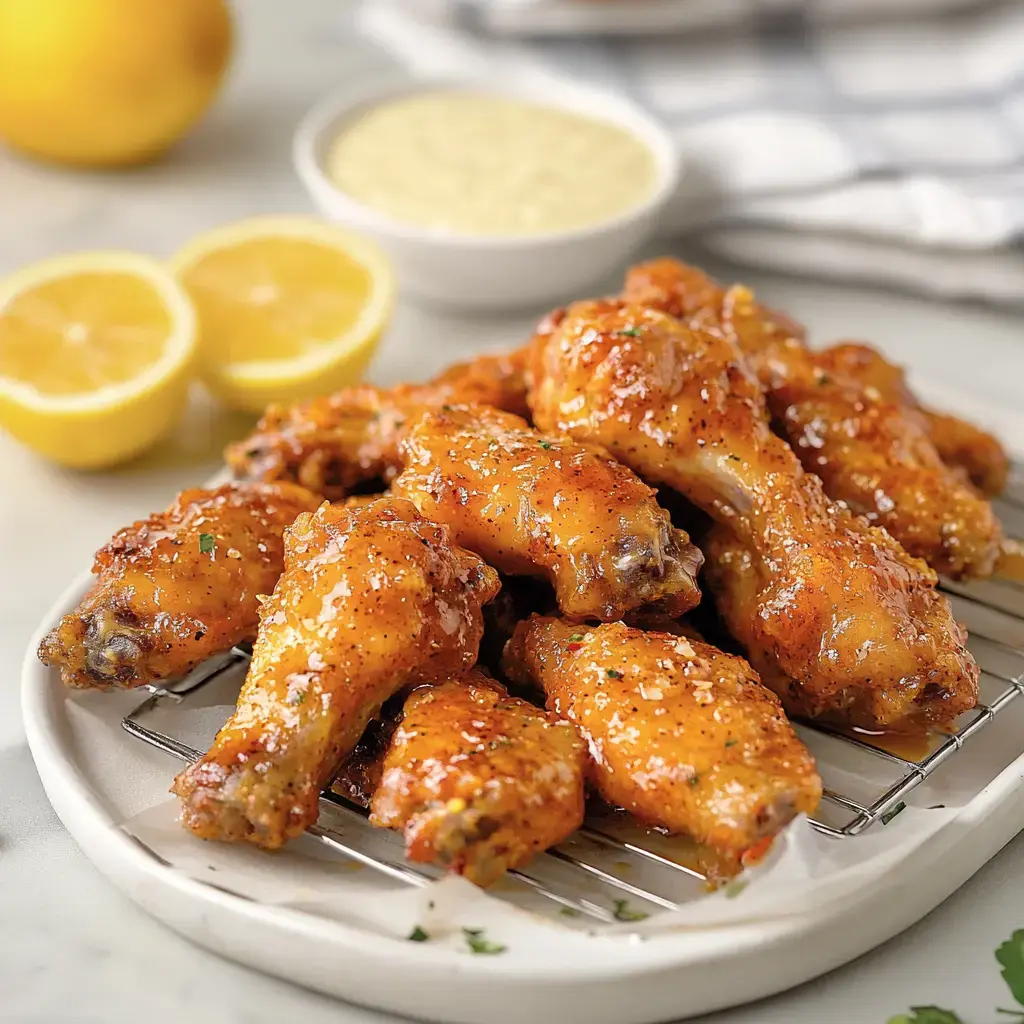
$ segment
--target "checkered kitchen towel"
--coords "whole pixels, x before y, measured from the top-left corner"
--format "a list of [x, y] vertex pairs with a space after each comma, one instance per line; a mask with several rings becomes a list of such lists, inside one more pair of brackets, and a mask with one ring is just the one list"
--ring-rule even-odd
[[[739, 262], [818, 275], [892, 283], [939, 294], [1024, 305], [1024, 3], [969, 3], [963, 0], [886, 0], [888, 18], [850, 21], [841, 14], [879, 9], [876, 0], [819, 0], [794, 6], [793, 0], [712, 0], [740, 17], [728, 31], [593, 35], [595, 29], [613, 28], [612, 9], [666, 9], [665, 0], [607, 0], [600, 4], [546, 0], [367, 0], [359, 12], [361, 29], [417, 74], [529, 75], [557, 81], [567, 75], [625, 93], [665, 120], [678, 138], [686, 173], [665, 229], [693, 237], [710, 250]], [[562, 13], [556, 31], [529, 18], [548, 3]], [[498, 32], [486, 31], [485, 3], [507, 10]], [[581, 35], [570, 36], [564, 19], [575, 10]], [[687, 5], [709, 7], [703, 0], [671, 0], [677, 11]], [[603, 22], [589, 22], [599, 6]]]

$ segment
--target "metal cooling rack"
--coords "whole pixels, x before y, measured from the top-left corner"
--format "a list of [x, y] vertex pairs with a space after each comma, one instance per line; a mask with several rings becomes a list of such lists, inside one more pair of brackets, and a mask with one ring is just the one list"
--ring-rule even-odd
[[[823, 803], [812, 823], [819, 831], [839, 839], [854, 836], [900, 812], [907, 797], [1024, 691], [1024, 585], [998, 579], [965, 585], [944, 583], [956, 615], [969, 628], [969, 647], [982, 669], [979, 705], [956, 720], [949, 734], [935, 735], [918, 757], [873, 745], [869, 734], [852, 734], [817, 723], [797, 722], [797, 729], [816, 755], [825, 786]], [[703, 890], [706, 875], [694, 865], [682, 862], [657, 834], [637, 827], [616, 827], [601, 819], [589, 822], [569, 840], [535, 859], [526, 869], [509, 873], [522, 890], [558, 905], [564, 915], [608, 922], [618, 919], [624, 898], [654, 909], [674, 909]], [[367, 810], [329, 789], [321, 795], [321, 820], [308, 832], [338, 855], [408, 885], [423, 886], [440, 876], [434, 869], [403, 861], [400, 842], [389, 841], [367, 822]], [[247, 664], [248, 652], [237, 649], [204, 665], [172, 690], [151, 688], [151, 695], [122, 720], [123, 728], [135, 737], [188, 763], [203, 753], [183, 740], [143, 722], [159, 710], [168, 711], [188, 700], [189, 695]], [[1024, 467], [1016, 467], [1006, 496], [994, 503], [1011, 536], [1024, 537]]]

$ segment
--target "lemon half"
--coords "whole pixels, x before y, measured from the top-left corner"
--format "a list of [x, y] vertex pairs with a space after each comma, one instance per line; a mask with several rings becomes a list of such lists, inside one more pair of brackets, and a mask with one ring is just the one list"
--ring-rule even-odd
[[117, 463], [147, 448], [173, 425], [185, 405], [196, 341], [196, 316], [187, 295], [173, 277], [155, 261], [131, 253], [95, 252], [58, 257], [26, 268], [0, 283], [0, 426], [38, 452], [67, 466], [92, 469]]
[[201, 353], [199, 370], [208, 386], [222, 401], [235, 408], [260, 412], [271, 402], [289, 402], [320, 395], [360, 381], [392, 312], [396, 289], [392, 267], [382, 252], [368, 240], [335, 226], [299, 217], [267, 217], [242, 221], [201, 235], [174, 256], [170, 265], [190, 295], [197, 310]]

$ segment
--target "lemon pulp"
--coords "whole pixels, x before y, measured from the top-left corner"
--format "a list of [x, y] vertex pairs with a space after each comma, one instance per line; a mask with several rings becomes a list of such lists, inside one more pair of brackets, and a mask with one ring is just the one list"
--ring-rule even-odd
[[197, 309], [201, 332], [207, 347], [205, 352], [218, 362], [235, 364], [268, 361], [284, 361], [310, 355], [323, 346], [334, 343], [359, 317], [371, 288], [370, 272], [345, 252], [307, 239], [277, 236], [252, 238], [229, 249], [214, 250], [197, 261], [184, 277]]
[[132, 380], [159, 358], [172, 328], [171, 318], [162, 300], [149, 283], [127, 273], [107, 272], [83, 272], [44, 282], [14, 297], [0, 313], [0, 376], [29, 385], [42, 394], [55, 396], [97, 391], [100, 387]]

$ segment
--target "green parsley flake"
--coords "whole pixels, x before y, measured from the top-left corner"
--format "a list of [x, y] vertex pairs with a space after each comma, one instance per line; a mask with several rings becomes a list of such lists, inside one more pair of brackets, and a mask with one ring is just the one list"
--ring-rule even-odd
[[727, 899], [733, 899], [739, 896], [749, 884], [748, 880], [734, 879], [728, 883], [724, 888], [724, 894]]
[[295, 706], [300, 705], [307, 699], [308, 691], [305, 689], [292, 691], [287, 700], [287, 704]]
[[567, 906], [565, 906], [560, 909], [560, 915], [573, 918], [581, 916], [581, 912], [575, 908]]
[[628, 328], [630, 329], [625, 329], [615, 332], [617, 336], [640, 337], [640, 331], [635, 328]]
[[[995, 950], [995, 958], [1000, 965], [1003, 978], [1017, 1002], [1024, 1007], [1024, 929], [1013, 932], [1012, 936]], [[1015, 1011], [1020, 1013], [1024, 1017], [1024, 1011]]]
[[215, 538], [214, 534], [202, 533], [199, 536], [199, 551], [204, 554], [213, 552], [215, 547]]
[[424, 942], [429, 940], [430, 936], [424, 929], [417, 925], [413, 929], [407, 937], [407, 941], [420, 942]]
[[548, 441], [544, 440], [540, 440], [538, 443], [541, 448], [545, 450], [550, 450], [552, 447], [552, 443]]
[[608, 678], [616, 679], [620, 679], [623, 677], [623, 673], [617, 670], [613, 669], [607, 669], [606, 674]]
[[491, 942], [484, 936], [484, 928], [467, 928], [463, 927], [462, 931], [469, 949], [472, 954], [494, 955], [506, 952], [506, 946]]
[[643, 920], [649, 917], [648, 913], [631, 909], [628, 904], [627, 900], [614, 900], [614, 910], [613, 915], [616, 920], [626, 922], [631, 922]]
[[583, 634], [575, 633], [569, 636], [569, 642], [575, 643], [582, 642], [584, 639]]
[[883, 825], [887, 825], [899, 814], [906, 808], [906, 804], [902, 800], [892, 808], [881, 816], [881, 821]]
[[736, 745], [739, 741], [734, 738], [728, 738], [724, 744], [725, 748], [730, 748]]
[[912, 1007], [910, 1016], [903, 1014], [890, 1018], [887, 1024], [963, 1024], [961, 1018], [951, 1011], [934, 1006]]

